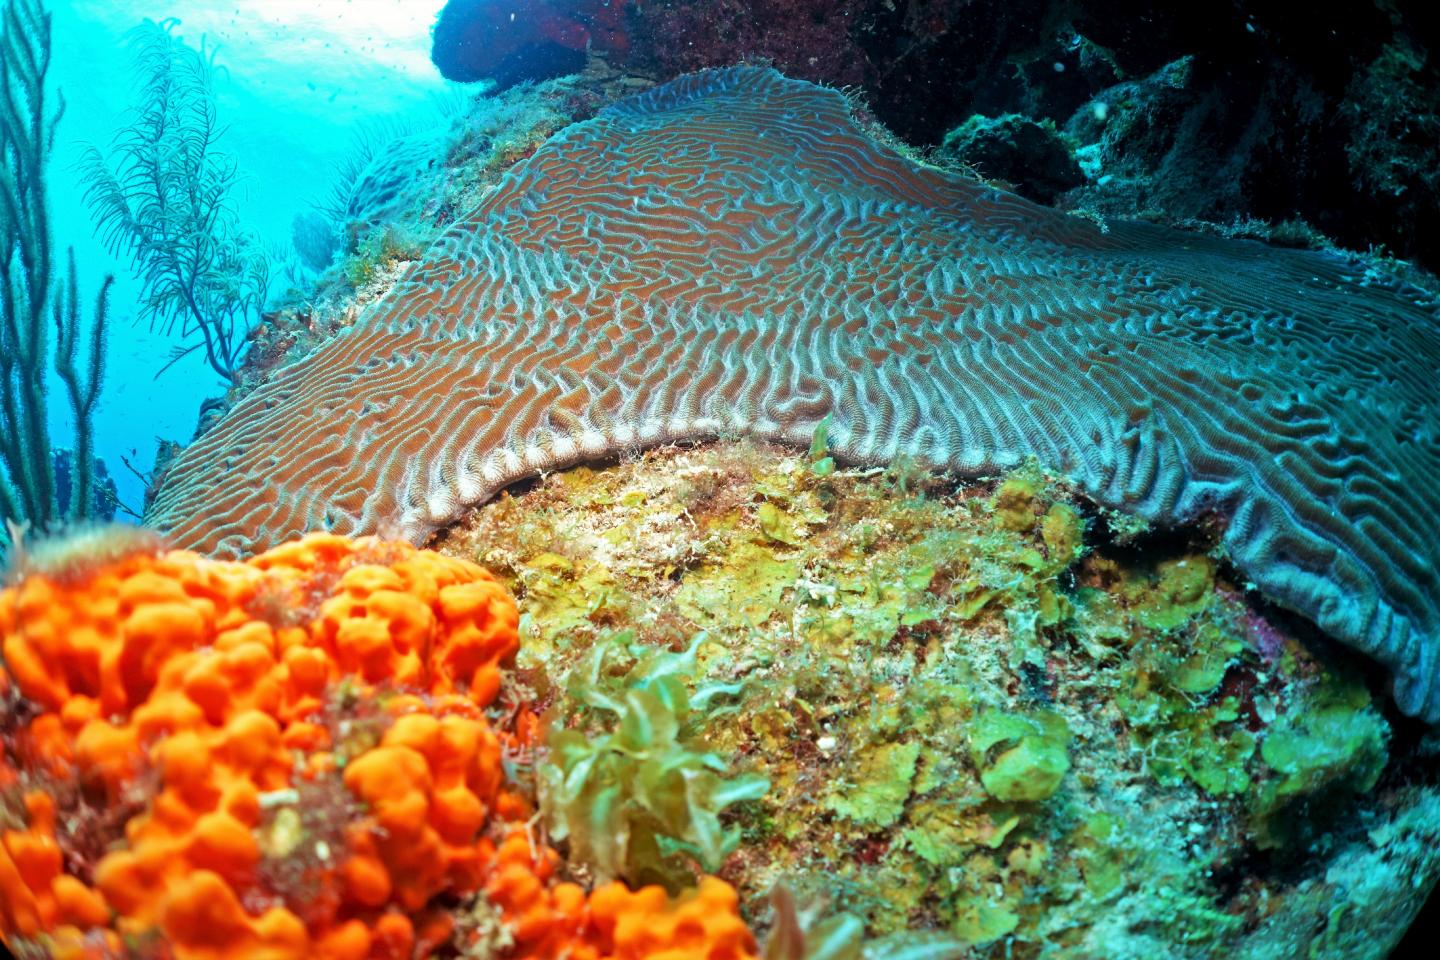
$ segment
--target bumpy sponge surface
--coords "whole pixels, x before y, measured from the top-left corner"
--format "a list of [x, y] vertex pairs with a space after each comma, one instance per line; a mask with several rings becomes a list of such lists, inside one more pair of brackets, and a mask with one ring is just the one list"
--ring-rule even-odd
[[[754, 947], [729, 887], [715, 880], [675, 905], [659, 890], [597, 892], [594, 907], [581, 888], [554, 880], [558, 856], [528, 839], [522, 825], [534, 813], [525, 798], [506, 786], [505, 759], [528, 751], [533, 722], [499, 733], [485, 717], [517, 646], [515, 603], [487, 572], [471, 564], [400, 545], [320, 534], [275, 549], [242, 563], [207, 560], [192, 553], [141, 551], [94, 569], [32, 574], [0, 594], [0, 634], [9, 674], [0, 674], [7, 698], [21, 697], [28, 716], [7, 738], [0, 787], [23, 800], [23, 815], [0, 834], [0, 935], [41, 942], [58, 957], [117, 955], [128, 943], [163, 942], [178, 960], [419, 957], [478, 943], [515, 957], [672, 958], [677, 944], [720, 960], [750, 956]], [[86, 857], [84, 830], [97, 811], [128, 810], [103, 848]], [[488, 924], [465, 926], [452, 907], [468, 898], [492, 913]]]

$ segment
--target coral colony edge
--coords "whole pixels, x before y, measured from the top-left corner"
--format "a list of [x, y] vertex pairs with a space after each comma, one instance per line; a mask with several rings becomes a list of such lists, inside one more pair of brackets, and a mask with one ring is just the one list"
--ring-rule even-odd
[[[315, 275], [305, 290], [208, 358], [231, 390], [188, 445], [156, 472], [141, 527], [88, 527], [55, 538], [15, 536], [0, 603], [0, 936], [17, 957], [326, 960], [1039, 960], [1043, 958], [1384, 958], [1440, 880], [1440, 504], [1440, 301], [1372, 259], [1066, 215], [913, 156], [838, 91], [752, 65], [704, 70], [656, 86], [591, 60], [582, 74], [529, 85], [511, 56], [500, 85], [438, 131], [405, 133], [367, 155], [333, 205], [348, 237], [307, 221]], [[569, 70], [592, 44], [624, 54], [623, 7], [604, 3], [585, 36], [563, 26]], [[151, 59], [186, 64], [202, 101], [206, 75], [167, 27], [149, 25]], [[258, 248], [233, 240], [246, 288], [237, 330], [264, 300]], [[102, 221], [124, 219], [118, 179]]]

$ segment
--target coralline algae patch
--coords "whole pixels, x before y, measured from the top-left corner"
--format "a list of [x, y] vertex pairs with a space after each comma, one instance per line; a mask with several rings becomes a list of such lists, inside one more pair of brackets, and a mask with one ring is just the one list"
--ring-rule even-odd
[[243, 564], [211, 561], [185, 552], [161, 552], [143, 536], [100, 557], [93, 539], [67, 555], [50, 552], [22, 564], [14, 586], [0, 593], [0, 631], [5, 657], [0, 804], [0, 937], [20, 957], [297, 958], [528, 957], [743, 960], [756, 950], [730, 887], [712, 877], [673, 900], [661, 889], [601, 885], [589, 892], [555, 877], [559, 856], [532, 834], [528, 778], [516, 775], [532, 749], [537, 718], [510, 701], [502, 676], [517, 648], [515, 604], [490, 574], [472, 564], [403, 546], [321, 534], [274, 549]]
[[[993, 482], [954, 488], [917, 469], [836, 470], [820, 436], [809, 457], [744, 443], [659, 451], [605, 470], [573, 469], [483, 507], [435, 546], [489, 567], [520, 595], [521, 674], [553, 719], [540, 755], [542, 815], [577, 875], [679, 884], [698, 870], [716, 870], [740, 890], [748, 917], [767, 924], [766, 893], [779, 883], [870, 937], [938, 930], [962, 947], [952, 955], [997, 957], [1296, 956], [1383, 956], [1440, 874], [1440, 793], [1413, 769], [1414, 730], [1386, 719], [1383, 694], [1361, 664], [1322, 643], [1306, 625], [1256, 605], [1201, 531], [1189, 540], [1093, 509], [1030, 467]], [[663, 756], [707, 777], [698, 795], [665, 797], [652, 788]]]

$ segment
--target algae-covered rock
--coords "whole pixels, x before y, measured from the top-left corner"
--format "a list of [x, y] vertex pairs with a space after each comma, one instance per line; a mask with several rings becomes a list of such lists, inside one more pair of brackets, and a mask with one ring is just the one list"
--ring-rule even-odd
[[[943, 955], [1003, 958], [1347, 956], [1352, 925], [1388, 918], [1369, 955], [1380, 957], [1440, 874], [1440, 858], [1418, 841], [1425, 828], [1406, 812], [1440, 800], [1436, 764], [1419, 756], [1377, 687], [1306, 625], [1264, 606], [1235, 580], [1206, 532], [1149, 531], [1100, 512], [1032, 463], [994, 481], [959, 485], [900, 463], [885, 471], [813, 467], [827, 458], [819, 441], [808, 454], [740, 442], [653, 451], [613, 467], [554, 474], [517, 497], [502, 496], [443, 537], [438, 548], [485, 562], [517, 590], [527, 631], [520, 667], [564, 735], [535, 759], [542, 778], [620, 733], [595, 725], [594, 707], [563, 682], [606, 637], [625, 630], [632, 651], [694, 651], [682, 682], [693, 710], [645, 730], [674, 737], [719, 784], [731, 779], [745, 798], [700, 815], [698, 835], [683, 802], [629, 855], [671, 885], [683, 879], [674, 865], [699, 854], [697, 835], [721, 838], [719, 872], [739, 888], [748, 919], [762, 931], [771, 920], [768, 892], [781, 881], [803, 902], [823, 897], [837, 925], [881, 950], [922, 943]], [[1385, 850], [1396, 854], [1393, 882], [1338, 883], [1332, 871], [1381, 862]], [[582, 844], [567, 850], [583, 879], [588, 853]]]
[[1029, 802], [1047, 799], [1057, 790], [1070, 765], [1067, 753], [1068, 730], [1063, 719], [1052, 713], [1025, 715], [990, 711], [979, 716], [969, 731], [972, 760], [980, 771], [980, 779], [987, 793], [998, 800], [1010, 802]]
[[888, 827], [900, 819], [911, 791], [920, 749], [919, 743], [883, 744], [869, 748], [859, 757], [856, 769], [848, 772], [845, 783], [833, 789], [826, 805], [832, 811], [858, 825], [876, 827]]

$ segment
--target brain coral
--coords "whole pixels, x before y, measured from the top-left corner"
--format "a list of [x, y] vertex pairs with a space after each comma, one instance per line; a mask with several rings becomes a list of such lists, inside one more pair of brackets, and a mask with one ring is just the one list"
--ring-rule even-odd
[[[711, 877], [676, 903], [661, 888], [584, 890], [553, 879], [559, 856], [529, 840], [521, 825], [534, 812], [504, 773], [505, 757], [525, 751], [534, 718], [513, 732], [493, 730], [484, 712], [500, 690], [500, 667], [517, 651], [516, 604], [488, 573], [472, 564], [399, 545], [316, 534], [238, 564], [145, 549], [86, 570], [32, 574], [0, 594], [1, 694], [24, 697], [7, 718], [0, 764], [0, 941], [60, 957], [173, 956], [177, 960], [422, 958], [440, 952], [532, 958], [663, 960], [688, 944], [716, 960], [746, 960], [756, 946], [729, 886]], [[454, 905], [468, 901], [492, 919], [467, 927]]]
[[182, 545], [236, 556], [310, 529], [385, 532], [417, 540], [512, 480], [637, 445], [734, 433], [804, 443], [827, 413], [832, 451], [854, 461], [885, 462], [898, 455], [973, 476], [1033, 458], [1076, 481], [1096, 502], [1169, 524], [1218, 513], [1232, 561], [1267, 594], [1388, 665], [1403, 709], [1440, 722], [1440, 537], [1437, 307], [1419, 293], [1337, 255], [1281, 250], [1127, 223], [1104, 229], [901, 157], [857, 124], [841, 94], [757, 68], [733, 68], [685, 77], [618, 105], [554, 138], [445, 235], [367, 320], [273, 377], [177, 459], [147, 517]]

